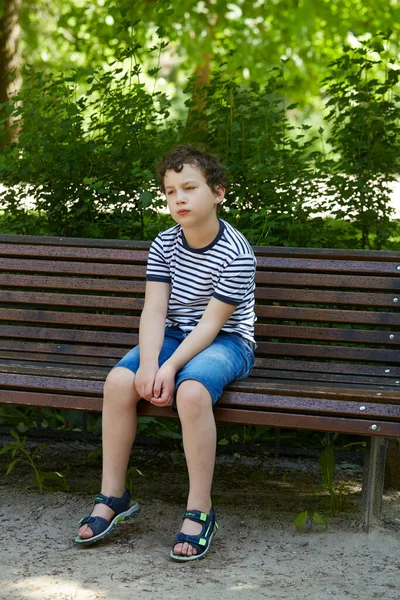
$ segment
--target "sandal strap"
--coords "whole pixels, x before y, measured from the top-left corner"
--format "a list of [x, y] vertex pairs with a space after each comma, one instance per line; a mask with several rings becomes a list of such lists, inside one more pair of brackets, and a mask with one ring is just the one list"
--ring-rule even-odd
[[95, 496], [94, 504], [104, 504], [111, 508], [115, 513], [117, 515], [122, 512], [128, 509], [131, 501], [131, 494], [127, 488], [124, 493], [121, 497], [106, 496], [100, 493]]
[[98, 516], [92, 517], [94, 516], [88, 516], [83, 518], [79, 523], [80, 526], [87, 524], [93, 532], [93, 537], [103, 532], [110, 525], [110, 521]]
[[213, 511], [211, 510], [210, 514], [209, 515], [203, 512], [196, 510], [187, 510], [184, 514], [184, 519], [189, 519], [200, 524], [204, 526], [204, 525], [211, 517]]
[[172, 547], [173, 549], [177, 544], [187, 542], [196, 549], [199, 554], [202, 553], [209, 543], [209, 536], [203, 538], [201, 534], [197, 535], [188, 535], [181, 532], [176, 535], [176, 536], [173, 542]]

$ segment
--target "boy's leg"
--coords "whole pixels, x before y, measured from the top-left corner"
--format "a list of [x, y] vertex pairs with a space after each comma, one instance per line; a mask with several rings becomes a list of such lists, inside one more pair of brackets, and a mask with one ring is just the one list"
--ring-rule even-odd
[[[183, 442], [189, 477], [189, 493], [187, 505], [187, 510], [199, 510], [208, 514], [212, 507], [211, 494], [211, 488], [215, 462], [216, 448], [216, 429], [212, 406], [211, 395], [203, 384], [195, 380], [185, 380], [180, 385], [177, 392], [177, 406], [182, 428]], [[190, 535], [198, 535], [201, 531], [203, 526], [186, 518], [180, 531]], [[197, 553], [194, 547], [186, 543], [175, 544], [174, 553], [191, 556]]]
[[[102, 421], [103, 439], [103, 471], [101, 493], [107, 496], [121, 497], [125, 490], [125, 479], [130, 453], [136, 432], [137, 420], [137, 404], [140, 398], [134, 386], [134, 373], [125, 367], [116, 367], [110, 372], [105, 383]], [[92, 516], [99, 516], [109, 520], [114, 516], [114, 511], [109, 507], [103, 504], [96, 504], [92, 512]], [[84, 525], [79, 529], [78, 536], [86, 539], [93, 536], [93, 532], [88, 525]]]

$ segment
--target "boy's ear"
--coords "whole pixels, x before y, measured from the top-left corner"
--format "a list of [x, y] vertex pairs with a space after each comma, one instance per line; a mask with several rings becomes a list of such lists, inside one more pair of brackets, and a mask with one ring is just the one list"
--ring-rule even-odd
[[216, 189], [215, 193], [216, 201], [217, 204], [221, 203], [224, 198], [225, 193], [226, 189], [221, 185], [217, 185], [215, 189]]

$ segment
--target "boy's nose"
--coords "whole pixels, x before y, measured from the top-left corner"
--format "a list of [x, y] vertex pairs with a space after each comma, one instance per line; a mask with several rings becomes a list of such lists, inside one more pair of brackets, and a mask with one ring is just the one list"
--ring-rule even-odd
[[179, 204], [184, 203], [186, 203], [186, 195], [184, 191], [178, 191], [177, 196], [177, 201]]

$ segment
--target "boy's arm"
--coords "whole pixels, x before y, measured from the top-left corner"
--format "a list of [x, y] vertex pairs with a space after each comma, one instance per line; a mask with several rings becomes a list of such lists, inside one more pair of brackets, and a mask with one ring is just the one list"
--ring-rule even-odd
[[196, 355], [210, 345], [218, 334], [223, 326], [233, 313], [237, 307], [236, 305], [225, 303], [212, 296], [198, 324], [183, 341], [167, 362], [177, 371]]
[[135, 381], [135, 387], [141, 397], [150, 400], [153, 395], [153, 390], [154, 380], [159, 367], [158, 364], [158, 357], [163, 343], [166, 317], [170, 293], [170, 284], [165, 282], [153, 281], [147, 281], [146, 286], [144, 307], [141, 314], [139, 332], [140, 360], [140, 366], [136, 374]]
[[154, 396], [150, 401], [159, 406], [166, 406], [172, 403], [174, 388], [174, 380], [176, 372], [191, 359], [211, 344], [223, 326], [237, 308], [236, 305], [226, 303], [212, 297], [209, 302], [205, 311], [199, 322], [160, 369], [157, 374], [154, 386]]

